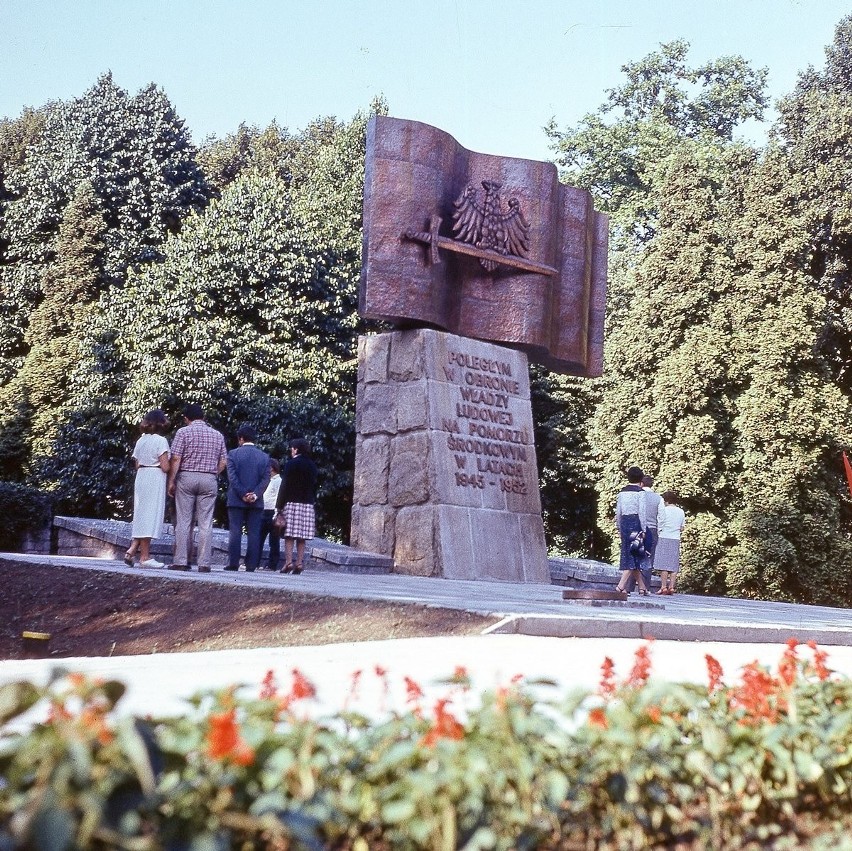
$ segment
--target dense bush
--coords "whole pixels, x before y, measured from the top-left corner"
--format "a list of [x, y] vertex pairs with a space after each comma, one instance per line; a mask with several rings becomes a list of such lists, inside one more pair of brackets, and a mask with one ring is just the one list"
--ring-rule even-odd
[[0, 526], [0, 550], [15, 551], [20, 545], [25, 534], [38, 532], [51, 520], [52, 506], [50, 497], [35, 489], [16, 483], [0, 481], [0, 517], [4, 518]]
[[[806, 653], [791, 639], [774, 674], [755, 662], [745, 667], [738, 682], [726, 686], [719, 663], [708, 655], [709, 686], [651, 682], [649, 646], [639, 647], [629, 676], [617, 681], [611, 660], [604, 660], [599, 688], [549, 702], [539, 698], [545, 684], [512, 682], [474, 701], [466, 671], [457, 669], [440, 700], [427, 707], [421, 686], [406, 677], [407, 709], [373, 721], [347, 707], [329, 719], [311, 719], [306, 707], [315, 690], [295, 669], [288, 689], [280, 689], [270, 671], [256, 697], [234, 688], [197, 697], [183, 717], [154, 720], [119, 718], [112, 711], [124, 688], [117, 682], [97, 683], [74, 674], [43, 690], [23, 681], [0, 688], [0, 721], [17, 720], [18, 733], [7, 729], [0, 739], [0, 838], [1, 848], [252, 849], [636, 849], [849, 848], [842, 831], [850, 826], [852, 773], [852, 683], [829, 672], [825, 653], [812, 643]], [[26, 729], [20, 716], [43, 700], [42, 722]], [[350, 703], [355, 703], [360, 673], [353, 675]], [[386, 671], [374, 671], [389, 688]]]

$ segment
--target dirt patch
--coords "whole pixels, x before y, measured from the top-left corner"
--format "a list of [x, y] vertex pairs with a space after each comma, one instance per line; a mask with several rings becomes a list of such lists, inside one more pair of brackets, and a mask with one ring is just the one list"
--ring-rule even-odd
[[21, 633], [27, 631], [50, 633], [50, 657], [126, 655], [325, 644], [342, 642], [450, 635], [473, 635], [481, 633], [495, 619], [454, 610], [429, 608], [422, 606], [332, 598], [198, 582], [185, 582], [69, 568], [46, 567], [5, 563], [0, 566], [0, 659], [25, 659]]

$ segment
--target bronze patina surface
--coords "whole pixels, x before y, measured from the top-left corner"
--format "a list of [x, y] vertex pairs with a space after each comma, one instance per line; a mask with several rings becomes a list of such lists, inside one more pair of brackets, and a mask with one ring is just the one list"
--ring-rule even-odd
[[554, 164], [476, 153], [463, 148], [450, 134], [419, 122], [376, 115], [368, 126], [364, 211], [363, 266], [358, 308], [364, 317], [390, 321], [399, 327], [426, 325], [471, 338], [506, 344], [525, 351], [531, 359], [557, 371], [584, 376], [601, 375], [606, 278], [607, 218], [594, 210], [591, 196], [585, 191], [560, 184]]

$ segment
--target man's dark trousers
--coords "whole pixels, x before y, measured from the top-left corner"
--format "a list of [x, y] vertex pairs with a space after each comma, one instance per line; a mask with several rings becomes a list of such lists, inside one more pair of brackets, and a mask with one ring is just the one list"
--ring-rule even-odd
[[261, 528], [263, 516], [262, 503], [256, 507], [228, 507], [229, 527], [229, 548], [228, 567], [238, 567], [240, 563], [242, 536], [242, 530], [245, 525], [247, 538], [247, 547], [245, 561], [247, 571], [253, 571], [258, 567], [260, 559]]

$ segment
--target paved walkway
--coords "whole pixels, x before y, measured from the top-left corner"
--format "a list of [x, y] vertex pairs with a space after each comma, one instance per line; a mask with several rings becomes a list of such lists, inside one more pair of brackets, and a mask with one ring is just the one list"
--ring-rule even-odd
[[[4, 564], [8, 561], [159, 577], [166, 581], [213, 582], [232, 586], [427, 605], [496, 615], [497, 629], [480, 637], [411, 639], [305, 647], [123, 657], [0, 661], [0, 683], [25, 678], [44, 683], [56, 667], [119, 679], [129, 686], [121, 707], [127, 713], [150, 714], [184, 712], [186, 698], [199, 691], [245, 682], [253, 693], [268, 669], [285, 685], [290, 672], [296, 666], [318, 685], [318, 699], [305, 709], [318, 713], [339, 709], [347, 698], [353, 671], [364, 671], [357, 708], [375, 714], [405, 707], [404, 676], [412, 676], [425, 687], [429, 698], [447, 690], [438, 681], [451, 675], [456, 665], [465, 666], [475, 679], [469, 699], [520, 674], [528, 679], [545, 678], [553, 681], [553, 687], [539, 687], [546, 696], [578, 686], [592, 688], [598, 683], [603, 657], [612, 658], [621, 677], [628, 674], [636, 649], [652, 636], [653, 677], [666, 680], [706, 682], [705, 653], [720, 661], [731, 682], [741, 666], [754, 660], [774, 668], [789, 637], [815, 641], [829, 650], [829, 667], [852, 677], [852, 612], [842, 609], [679, 595], [663, 599], [633, 597], [626, 603], [599, 606], [562, 601], [562, 589], [556, 586], [438, 580], [403, 576], [362, 576], [324, 571], [308, 572], [296, 577], [266, 573], [227, 573], [219, 569], [207, 574], [128, 568], [122, 562], [84, 558], [0, 554], [0, 584]], [[388, 672], [388, 688], [374, 672], [377, 666]]]
[[495, 630], [499, 632], [557, 637], [650, 638], [665, 640], [784, 643], [791, 636], [824, 644], [852, 646], [852, 610], [835, 608], [678, 594], [668, 597], [632, 595], [625, 603], [595, 603], [563, 600], [561, 586], [485, 581], [442, 580], [393, 574], [368, 576], [323, 570], [307, 571], [298, 576], [266, 572], [234, 573], [214, 568], [210, 574], [129, 568], [119, 561], [63, 556], [0, 554], [0, 571], [4, 559], [18, 562], [159, 577], [168, 581], [210, 582], [227, 585], [357, 599], [419, 604], [496, 615], [504, 620]]

